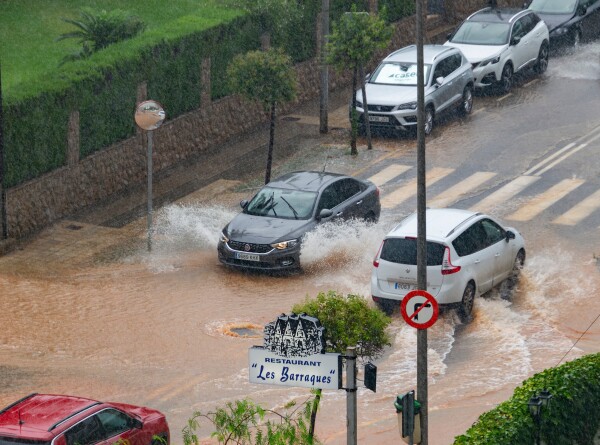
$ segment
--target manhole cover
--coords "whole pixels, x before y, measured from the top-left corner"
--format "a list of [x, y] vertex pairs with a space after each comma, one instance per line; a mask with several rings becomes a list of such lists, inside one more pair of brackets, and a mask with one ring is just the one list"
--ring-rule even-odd
[[261, 326], [249, 323], [235, 323], [227, 325], [223, 328], [223, 333], [228, 336], [246, 338], [262, 338], [264, 334], [263, 331], [263, 326]]

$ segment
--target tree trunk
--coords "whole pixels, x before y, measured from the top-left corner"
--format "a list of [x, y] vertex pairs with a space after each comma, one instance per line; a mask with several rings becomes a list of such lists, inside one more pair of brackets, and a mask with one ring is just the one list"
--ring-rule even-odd
[[274, 101], [271, 106], [270, 129], [270, 134], [268, 151], [266, 171], [265, 180], [265, 184], [268, 184], [270, 182], [272, 161], [273, 159], [273, 155], [274, 137], [275, 131], [276, 109], [276, 104]]
[[370, 124], [369, 118], [367, 98], [366, 91], [365, 80], [364, 67], [361, 65], [359, 69], [361, 85], [363, 104], [364, 115], [363, 113], [367, 140], [367, 147], [370, 151], [372, 148], [372, 144]]
[[356, 155], [358, 154], [356, 142], [357, 142], [357, 128], [358, 124], [357, 121], [356, 100], [357, 78], [357, 67], [355, 66], [353, 70], [352, 86], [351, 115], [351, 155]]
[[309, 436], [310, 443], [314, 442], [313, 441], [314, 432], [316, 420], [316, 416], [322, 392], [322, 389], [317, 389], [315, 392], [315, 398], [313, 402], [313, 407], [312, 407], [310, 423]]

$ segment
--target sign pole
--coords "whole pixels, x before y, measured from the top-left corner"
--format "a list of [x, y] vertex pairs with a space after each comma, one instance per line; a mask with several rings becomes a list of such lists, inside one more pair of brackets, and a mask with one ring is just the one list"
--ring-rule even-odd
[[[417, 66], [417, 191], [417, 284], [419, 289], [427, 291], [426, 246], [426, 188], [425, 171], [426, 167], [425, 158], [425, 138], [424, 79], [423, 32], [424, 0], [416, 0], [416, 7]], [[428, 348], [427, 329], [418, 329], [417, 334], [417, 398], [421, 405], [421, 445], [428, 445], [428, 373], [427, 352]]]
[[153, 168], [152, 160], [153, 140], [153, 133], [150, 129], [147, 133], [147, 247], [148, 251], [152, 251], [152, 222], [153, 200], [153, 195], [152, 186], [153, 182], [152, 178]]
[[357, 410], [356, 365], [356, 352], [355, 347], [347, 347], [346, 360], [347, 408], [347, 445], [357, 445]]

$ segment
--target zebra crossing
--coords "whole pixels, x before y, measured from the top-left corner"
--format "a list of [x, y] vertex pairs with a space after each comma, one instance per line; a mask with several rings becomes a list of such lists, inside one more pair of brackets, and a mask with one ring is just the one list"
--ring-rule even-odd
[[[547, 159], [524, 174], [513, 179], [491, 193], [473, 193], [490, 184], [497, 175], [497, 173], [484, 171], [477, 172], [453, 184], [451, 183], [440, 193], [430, 196], [432, 187], [436, 183], [442, 184], [452, 181], [454, 168], [433, 167], [426, 172], [427, 202], [428, 207], [448, 207], [468, 197], [471, 204], [473, 199], [470, 195], [483, 195], [479, 201], [470, 205], [470, 209], [488, 213], [506, 206], [510, 213], [501, 217], [507, 220], [523, 222], [532, 220], [569, 195], [572, 200], [572, 193], [581, 187], [586, 181], [582, 179], [564, 179], [546, 186], [545, 190], [535, 194], [528, 194], [528, 188], [540, 180], [539, 174], [563, 156], [568, 149], [556, 155], [554, 159]], [[415, 167], [401, 164], [391, 164], [368, 179], [382, 189], [381, 205], [383, 210], [396, 208], [412, 198], [417, 196], [417, 178], [408, 176], [405, 181], [401, 176], [414, 174]], [[600, 209], [600, 189], [586, 196], [551, 221], [552, 224], [563, 226], [574, 226], [580, 223]], [[517, 210], [505, 205], [509, 200], [519, 197]], [[578, 148], [579, 146], [575, 144], [568, 148]]]

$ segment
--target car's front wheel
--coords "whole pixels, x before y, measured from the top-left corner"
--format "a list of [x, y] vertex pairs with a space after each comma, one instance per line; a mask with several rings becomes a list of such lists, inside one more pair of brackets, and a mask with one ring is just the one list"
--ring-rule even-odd
[[503, 68], [500, 81], [499, 82], [499, 88], [501, 92], [505, 94], [509, 92], [512, 88], [513, 74], [513, 68], [511, 64], [507, 63]]
[[425, 135], [430, 135], [433, 129], [434, 123], [434, 112], [433, 108], [430, 104], [428, 107], [427, 105], [425, 112], [425, 116], [424, 131]]
[[475, 285], [472, 281], [467, 284], [465, 288], [461, 302], [458, 308], [458, 314], [462, 322], [468, 321], [471, 315], [473, 309], [475, 296]]
[[473, 93], [472, 88], [469, 84], [464, 88], [461, 102], [458, 111], [461, 116], [465, 116], [471, 113], [473, 108]]
[[536, 73], [541, 75], [547, 70], [548, 64], [549, 50], [547, 42], [543, 42], [541, 46], [539, 51], [537, 60], [534, 69]]

